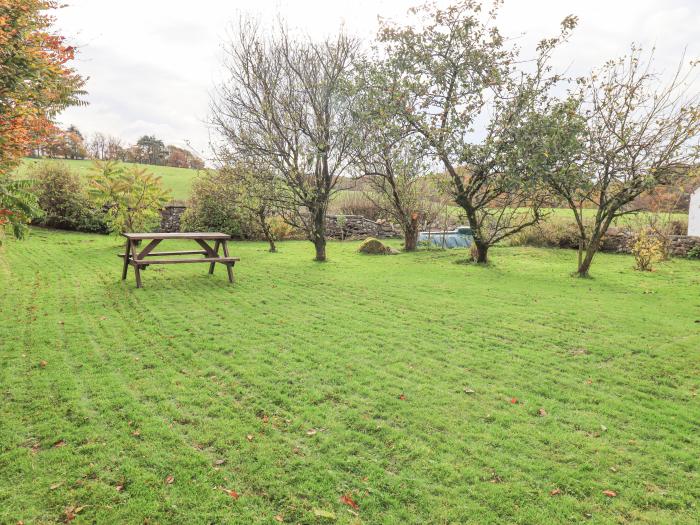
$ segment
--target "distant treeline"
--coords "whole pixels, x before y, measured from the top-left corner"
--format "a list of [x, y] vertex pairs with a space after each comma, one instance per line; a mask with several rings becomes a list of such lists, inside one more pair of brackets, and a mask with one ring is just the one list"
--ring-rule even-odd
[[37, 158], [48, 157], [47, 158], [113, 160], [135, 163], [196, 169], [203, 169], [204, 161], [192, 152], [174, 145], [167, 145], [160, 139], [152, 135], [144, 135], [134, 144], [130, 145], [125, 143], [121, 138], [99, 132], [93, 134], [89, 137], [85, 137], [76, 126], [71, 125], [65, 130], [57, 128], [49, 135], [32, 145], [30, 156]]

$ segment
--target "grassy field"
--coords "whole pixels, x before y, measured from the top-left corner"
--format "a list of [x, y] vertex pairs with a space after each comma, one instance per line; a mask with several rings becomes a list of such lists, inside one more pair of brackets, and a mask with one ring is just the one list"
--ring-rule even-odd
[[[173, 199], [182, 200], [189, 198], [192, 181], [197, 175], [197, 170], [164, 166], [160, 166], [137, 164], [135, 165], [145, 168], [154, 174], [162, 177], [164, 187], [170, 189], [172, 193]], [[70, 166], [75, 172], [85, 176], [89, 175], [93, 167], [93, 161], [89, 160], [67, 160], [35, 159], [25, 158], [16, 172], [17, 176], [22, 177], [27, 177], [30, 172], [32, 165], [37, 163], [64, 162]], [[133, 166], [133, 164], [126, 164], [126, 166]]]
[[235, 286], [228, 285], [221, 269], [209, 277], [204, 265], [150, 267], [144, 274], [144, 290], [120, 281], [119, 241], [115, 238], [35, 229], [26, 242], [7, 241], [0, 251], [0, 523], [59, 523], [75, 517], [74, 523], [183, 523], [501, 524], [600, 523], [696, 524], [700, 520], [700, 297], [700, 263], [684, 260], [662, 263], [654, 273], [635, 272], [629, 256], [599, 255], [588, 280], [572, 278], [575, 252], [519, 248], [494, 248], [491, 267], [464, 264], [465, 251], [432, 251], [377, 258], [356, 254], [357, 243], [330, 243], [328, 264], [314, 263], [309, 242], [281, 242], [280, 254], [269, 254], [262, 243], [233, 243], [233, 254], [241, 257]]

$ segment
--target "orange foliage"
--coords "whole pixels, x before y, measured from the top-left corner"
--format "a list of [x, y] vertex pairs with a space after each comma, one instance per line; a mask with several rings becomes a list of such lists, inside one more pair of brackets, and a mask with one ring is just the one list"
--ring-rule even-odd
[[67, 63], [75, 58], [75, 48], [67, 44], [64, 37], [50, 32], [54, 19], [46, 11], [60, 7], [57, 2], [50, 0], [0, 0], [0, 47], [4, 48], [0, 56], [0, 176], [16, 165], [20, 157], [25, 154], [33, 141], [53, 130], [52, 119], [60, 111], [68, 106], [83, 103], [78, 99], [85, 81]]

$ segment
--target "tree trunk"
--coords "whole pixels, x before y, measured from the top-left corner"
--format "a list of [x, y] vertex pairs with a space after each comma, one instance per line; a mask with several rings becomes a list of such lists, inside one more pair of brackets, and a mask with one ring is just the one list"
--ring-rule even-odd
[[316, 252], [315, 260], [321, 262], [326, 261], [326, 248], [325, 225], [325, 208], [322, 207], [313, 211], [313, 220], [311, 236], [312, 241], [314, 244]]
[[326, 242], [325, 238], [318, 238], [313, 241], [314, 243], [316, 253], [315, 260], [319, 262], [326, 262]]
[[481, 240], [477, 240], [475, 237], [474, 243], [476, 247], [477, 253], [476, 262], [479, 263], [484, 264], [488, 262], [488, 251], [490, 246], [488, 243]]
[[414, 213], [411, 216], [409, 223], [404, 226], [404, 239], [405, 237], [404, 248], [407, 253], [408, 252], [416, 251], [418, 238], [419, 229], [418, 224], [418, 214]]
[[604, 219], [603, 222], [595, 225], [593, 234], [591, 236], [588, 244], [586, 247], [585, 256], [579, 266], [577, 272], [579, 277], [589, 277], [589, 270], [593, 259], [599, 248], [600, 242], [607, 231], [614, 217], [615, 216], [611, 215]]
[[258, 216], [260, 223], [261, 228], [263, 232], [265, 238], [269, 245], [269, 252], [276, 253], [276, 246], [274, 236], [273, 236], [269, 225], [267, 222], [264, 212], [259, 212]]

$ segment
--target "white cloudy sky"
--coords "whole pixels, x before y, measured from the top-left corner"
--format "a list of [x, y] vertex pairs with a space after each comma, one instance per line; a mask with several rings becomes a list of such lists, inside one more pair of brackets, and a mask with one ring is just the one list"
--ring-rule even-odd
[[[293, 1], [265, 0], [68, 0], [69, 6], [57, 12], [57, 27], [81, 48], [76, 68], [89, 78], [87, 86], [89, 106], [69, 109], [59, 119], [65, 124], [76, 124], [85, 134], [101, 131], [120, 136], [130, 143], [143, 134], [155, 134], [169, 143], [184, 145], [187, 140], [204, 156], [208, 156], [209, 133], [206, 124], [209, 95], [220, 74], [221, 45], [230, 25], [242, 13], [249, 13], [266, 20], [281, 14], [291, 26], [316, 37], [331, 32], [343, 24], [349, 32], [368, 39], [375, 33], [378, 16], [400, 19], [408, 8], [423, 0], [299, 0]], [[633, 40], [647, 47], [656, 46], [656, 62], [659, 70], [672, 71], [686, 47], [688, 57], [700, 57], [700, 0], [507, 0], [501, 11], [499, 26], [508, 35], [527, 34], [522, 39], [523, 46], [556, 32], [560, 21], [569, 13], [579, 16], [579, 25], [572, 39], [555, 57], [557, 64], [573, 74], [580, 74], [610, 58], [624, 54]]]

